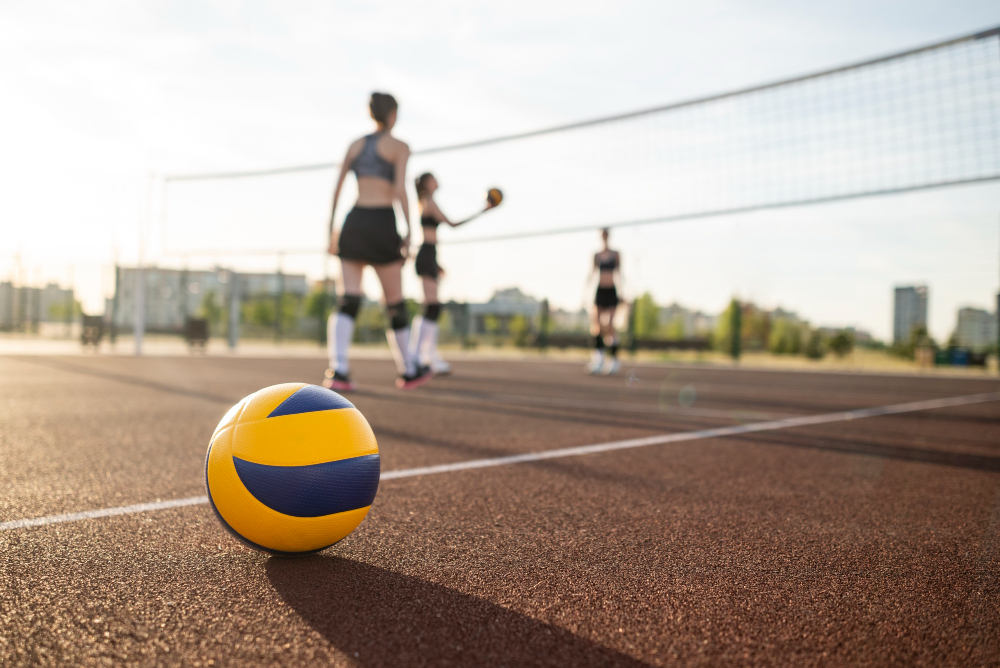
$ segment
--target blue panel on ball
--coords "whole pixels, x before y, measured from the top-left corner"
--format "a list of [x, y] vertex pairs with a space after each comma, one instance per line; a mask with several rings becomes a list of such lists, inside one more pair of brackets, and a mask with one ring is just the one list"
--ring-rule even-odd
[[376, 495], [380, 476], [380, 459], [378, 453], [343, 460], [303, 466], [276, 466], [260, 464], [233, 457], [235, 468], [244, 486], [261, 503], [278, 512], [295, 517], [316, 517], [353, 510], [371, 505]]
[[289, 396], [270, 413], [268, 417], [273, 417], [345, 408], [354, 408], [353, 404], [336, 392], [316, 385], [306, 385]]

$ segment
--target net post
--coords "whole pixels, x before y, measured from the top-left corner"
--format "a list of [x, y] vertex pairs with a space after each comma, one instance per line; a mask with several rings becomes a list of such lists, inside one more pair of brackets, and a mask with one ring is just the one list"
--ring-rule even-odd
[[240, 303], [238, 286], [239, 280], [239, 275], [234, 271], [230, 270], [229, 275], [229, 293], [228, 326], [227, 330], [228, 340], [228, 346], [231, 351], [235, 350], [238, 342], [239, 308]]

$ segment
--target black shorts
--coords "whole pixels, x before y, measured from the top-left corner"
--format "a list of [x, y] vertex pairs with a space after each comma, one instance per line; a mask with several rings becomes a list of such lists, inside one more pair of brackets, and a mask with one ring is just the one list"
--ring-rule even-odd
[[420, 248], [416, 257], [415, 266], [416, 272], [418, 276], [437, 279], [439, 277], [441, 270], [436, 260], [436, 246], [433, 244], [423, 243]]
[[397, 231], [394, 211], [393, 207], [384, 207], [368, 208], [355, 206], [346, 218], [339, 237], [339, 257], [343, 260], [354, 260], [376, 265], [392, 263], [403, 259], [401, 251], [402, 240]]
[[617, 306], [619, 301], [615, 285], [610, 287], [598, 287], [595, 298], [595, 305], [599, 308], [613, 308]]

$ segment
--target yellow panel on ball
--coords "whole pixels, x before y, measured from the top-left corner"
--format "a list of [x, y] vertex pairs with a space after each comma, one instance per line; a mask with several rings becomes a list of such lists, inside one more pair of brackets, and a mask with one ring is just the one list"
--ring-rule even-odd
[[377, 441], [365, 418], [347, 399], [326, 388], [299, 383], [270, 386], [250, 395], [229, 410], [214, 432], [206, 457], [206, 483], [210, 503], [223, 525], [240, 540], [255, 548], [274, 554], [302, 554], [322, 550], [349, 535], [365, 517], [378, 489], [380, 466]]

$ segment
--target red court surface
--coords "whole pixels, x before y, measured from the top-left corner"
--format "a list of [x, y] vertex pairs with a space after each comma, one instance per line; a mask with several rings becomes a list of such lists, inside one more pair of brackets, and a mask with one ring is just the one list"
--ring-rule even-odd
[[[0, 665], [337, 665], [382, 666], [997, 665], [1000, 661], [1000, 395], [961, 405], [773, 428], [609, 451], [392, 479], [385, 474], [421, 467], [1000, 391], [1000, 381], [639, 366], [616, 377], [589, 377], [576, 363], [459, 361], [453, 375], [409, 394], [394, 390], [391, 363], [371, 360], [354, 365], [362, 390], [350, 398], [368, 419], [380, 443], [384, 479], [368, 519], [347, 539], [316, 556], [280, 559], [259, 554], [233, 541], [202, 502], [176, 508], [0, 530]], [[271, 383], [320, 380], [325, 365], [314, 359], [0, 357], [0, 522], [202, 496], [205, 448], [218, 419], [240, 398]]]

